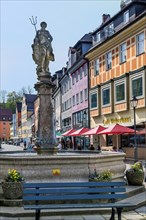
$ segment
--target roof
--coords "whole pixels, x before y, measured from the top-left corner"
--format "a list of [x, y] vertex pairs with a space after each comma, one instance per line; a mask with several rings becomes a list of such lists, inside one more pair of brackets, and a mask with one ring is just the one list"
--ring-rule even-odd
[[34, 111], [34, 102], [37, 98], [37, 95], [31, 94], [24, 94], [27, 107], [27, 110], [30, 111]]
[[26, 104], [31, 103], [32, 103], [36, 100], [37, 96], [38, 95], [32, 94], [24, 94], [24, 95], [26, 99]]
[[21, 112], [22, 106], [22, 102], [16, 102], [16, 107], [18, 112]]
[[10, 109], [0, 109], [0, 122], [4, 116], [5, 117], [5, 121], [8, 121], [6, 120], [11, 121], [12, 119], [12, 110]]
[[92, 43], [92, 33], [87, 33], [89, 34], [86, 34], [75, 44], [73, 48], [74, 48], [80, 43]]

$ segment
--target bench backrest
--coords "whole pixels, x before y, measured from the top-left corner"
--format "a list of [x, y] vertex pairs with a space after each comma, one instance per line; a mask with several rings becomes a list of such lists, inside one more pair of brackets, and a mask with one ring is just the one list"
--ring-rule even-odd
[[42, 201], [55, 201], [55, 203], [59, 202], [60, 201], [68, 201], [77, 200], [81, 201], [90, 200], [107, 200], [111, 199], [111, 202], [115, 202], [118, 199], [126, 198], [124, 197], [127, 195], [122, 193], [126, 191], [125, 188], [125, 182], [64, 182], [66, 183], [60, 182], [62, 183], [24, 183], [23, 186], [23, 200], [24, 202], [29, 201], [36, 201], [40, 204], [39, 202]]

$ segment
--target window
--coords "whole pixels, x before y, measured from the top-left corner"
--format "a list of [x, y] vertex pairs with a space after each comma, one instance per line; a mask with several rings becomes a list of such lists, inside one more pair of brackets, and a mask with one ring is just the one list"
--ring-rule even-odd
[[76, 71], [76, 82], [78, 82], [78, 71]]
[[82, 104], [83, 100], [83, 91], [80, 91], [80, 101]]
[[143, 78], [141, 77], [136, 77], [138, 78], [133, 78], [132, 81], [132, 97], [134, 96], [138, 97], [136, 96], [142, 96], [143, 94]]
[[80, 73], [80, 79], [82, 79], [82, 66], [79, 71]]
[[97, 93], [92, 93], [91, 96], [91, 109], [94, 108], [98, 107], [97, 106]]
[[136, 54], [138, 55], [144, 52], [144, 32], [140, 33], [142, 34], [137, 35], [136, 40], [136, 50], [137, 50]]
[[99, 59], [96, 59], [94, 62], [94, 76], [99, 75]]
[[76, 97], [76, 104], [79, 104], [79, 94], [77, 92]]
[[109, 88], [104, 88], [102, 91], [102, 101], [103, 107], [105, 105], [109, 105], [110, 103], [110, 88], [108, 87]]
[[126, 61], [126, 43], [122, 43], [124, 44], [120, 45], [120, 63], [122, 63]]
[[87, 74], [87, 64], [85, 64], [84, 67], [84, 76], [88, 75]]
[[104, 35], [106, 39], [108, 36], [108, 26], [107, 26], [105, 27], [104, 28]]
[[109, 36], [113, 35], [114, 33], [114, 26], [113, 21], [111, 24], [110, 22], [108, 29], [109, 27]]
[[112, 63], [112, 55], [111, 51], [107, 53], [106, 56], [106, 70], [107, 70], [111, 69]]
[[75, 75], [73, 73], [72, 78], [72, 85], [74, 85], [75, 81]]
[[100, 42], [100, 32], [97, 32], [96, 35], [96, 42]]
[[115, 100], [116, 102], [120, 102], [125, 100], [125, 84], [126, 83], [122, 82], [116, 85], [115, 86]]
[[126, 11], [124, 14], [124, 24], [128, 23], [129, 21], [129, 11]]
[[86, 101], [88, 99], [88, 95], [87, 88], [84, 90], [84, 95]]
[[69, 80], [69, 89], [71, 89], [71, 77]]
[[75, 96], [73, 96], [73, 107], [75, 104]]

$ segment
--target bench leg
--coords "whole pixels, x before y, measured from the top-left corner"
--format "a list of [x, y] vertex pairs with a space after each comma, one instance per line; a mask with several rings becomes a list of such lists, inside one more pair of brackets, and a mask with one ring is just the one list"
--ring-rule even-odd
[[40, 218], [40, 210], [36, 210], [36, 213], [35, 220], [39, 220]]
[[121, 219], [122, 208], [117, 208], [118, 218], [118, 220], [122, 220]]
[[115, 220], [115, 210], [116, 209], [112, 208], [112, 211], [110, 220]]

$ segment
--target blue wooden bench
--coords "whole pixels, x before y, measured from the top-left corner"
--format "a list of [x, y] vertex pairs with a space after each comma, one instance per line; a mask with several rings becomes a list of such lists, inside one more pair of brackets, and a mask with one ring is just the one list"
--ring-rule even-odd
[[118, 216], [118, 220], [121, 220], [121, 212], [124, 207], [134, 207], [134, 204], [118, 202], [117, 201], [126, 198], [125, 190], [126, 192], [125, 186], [125, 182], [62, 182], [60, 183], [23, 183], [23, 199], [24, 209], [31, 210], [35, 210], [36, 212], [35, 219], [38, 220], [40, 219], [40, 214], [41, 210], [48, 209], [48, 210], [52, 209], [65, 210], [69, 209], [73, 209], [78, 210], [76, 209], [99, 208], [112, 208], [111, 216], [110, 220], [115, 220], [115, 209], [117, 209]]

